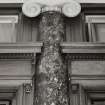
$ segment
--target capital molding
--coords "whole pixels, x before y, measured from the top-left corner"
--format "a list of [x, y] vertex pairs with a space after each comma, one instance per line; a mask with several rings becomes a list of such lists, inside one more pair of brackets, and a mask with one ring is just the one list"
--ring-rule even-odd
[[74, 17], [76, 16], [80, 13], [81, 9], [81, 5], [79, 4], [80, 3], [74, 0], [53, 0], [55, 1], [51, 0], [28, 0], [24, 2], [22, 8], [24, 14], [29, 17], [35, 17], [39, 15], [40, 13], [48, 11], [53, 11], [60, 12], [66, 16], [69, 17]]

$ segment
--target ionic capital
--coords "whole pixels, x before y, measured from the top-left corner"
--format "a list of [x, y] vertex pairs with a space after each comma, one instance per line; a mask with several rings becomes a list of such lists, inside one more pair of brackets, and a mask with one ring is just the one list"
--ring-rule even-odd
[[81, 10], [81, 6], [77, 1], [71, 0], [26, 0], [28, 1], [24, 2], [22, 9], [24, 14], [29, 17], [35, 17], [39, 15], [41, 13], [49, 11], [54, 11], [62, 13], [66, 16], [69, 17], [73, 17], [77, 16], [80, 12]]

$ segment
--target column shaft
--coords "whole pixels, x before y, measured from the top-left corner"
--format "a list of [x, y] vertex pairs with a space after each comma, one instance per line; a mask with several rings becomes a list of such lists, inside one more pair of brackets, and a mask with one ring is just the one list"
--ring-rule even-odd
[[63, 60], [61, 56], [60, 49], [60, 43], [63, 39], [64, 32], [65, 32], [63, 19], [62, 14], [61, 14], [57, 12], [44, 12], [46, 13], [42, 13], [40, 21], [39, 29], [40, 31], [40, 35], [42, 36], [43, 40], [43, 45], [41, 57], [39, 62], [37, 66], [36, 76], [35, 93], [35, 105], [68, 105], [68, 92], [67, 81], [68, 77], [67, 75], [67, 71], [63, 62]]

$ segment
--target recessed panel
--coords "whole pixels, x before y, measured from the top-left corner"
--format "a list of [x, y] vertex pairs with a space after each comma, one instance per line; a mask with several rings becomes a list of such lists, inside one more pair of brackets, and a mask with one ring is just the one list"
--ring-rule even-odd
[[16, 42], [17, 26], [18, 22], [18, 16], [16, 15], [0, 15], [0, 43], [12, 43]]
[[0, 76], [5, 75], [10, 76], [8, 75], [21, 76], [23, 75], [24, 76], [27, 75], [25, 76], [29, 75], [32, 75], [31, 66], [31, 62], [29, 61], [24, 61], [14, 60], [10, 60], [8, 61], [0, 61]]
[[105, 75], [105, 61], [73, 61], [72, 64], [72, 68], [71, 66], [72, 72], [72, 74], [75, 75]]
[[87, 15], [85, 18], [86, 22], [85, 20], [86, 24], [86, 29], [89, 30], [85, 33], [88, 34], [89, 40], [89, 41], [96, 42], [105, 42], [105, 15]]

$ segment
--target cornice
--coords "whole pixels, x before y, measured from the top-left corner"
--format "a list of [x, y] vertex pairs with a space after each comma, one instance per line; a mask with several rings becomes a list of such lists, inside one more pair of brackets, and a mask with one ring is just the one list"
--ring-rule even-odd
[[74, 80], [105, 80], [105, 75], [71, 75], [71, 78]]
[[41, 51], [41, 49], [42, 43], [1, 43], [0, 46], [0, 53], [16, 53], [20, 54], [25, 53], [40, 53]]
[[[105, 0], [74, 0], [80, 3], [105, 3]], [[0, 3], [22, 3], [28, 0], [0, 0]], [[51, 1], [52, 0], [50, 0], [50, 1]]]
[[[71, 60], [105, 60], [105, 43], [90, 43], [86, 42], [76, 43], [77, 42], [71, 43], [63, 43], [65, 42], [61, 43], [60, 48], [61, 46], [61, 53], [64, 54], [68, 54], [69, 57], [67, 57]], [[37, 42], [39, 43], [18, 43], [0, 44], [0, 59], [29, 59], [29, 60], [34, 58], [37, 55], [35, 54], [40, 54], [41, 52], [41, 51], [43, 44], [42, 42]]]
[[[105, 53], [105, 43], [100, 43], [84, 42], [73, 42], [69, 43], [71, 42], [68, 43], [62, 42], [60, 46], [61, 46], [62, 50], [62, 53], [68, 53], [66, 54], [73, 53], [82, 53], [80, 54], [87, 53], [98, 53], [96, 54], [101, 53]], [[38, 42], [36, 43], [0, 43], [0, 53], [9, 54], [10, 52], [10, 54], [14, 53], [12, 54], [16, 53], [20, 54], [24, 54], [28, 53], [26, 54], [33, 53], [41, 53], [41, 49], [43, 45], [43, 44], [42, 42]]]
[[99, 43], [95, 42], [97, 43], [87, 42], [75, 42], [73, 43], [61, 43], [62, 51], [64, 53], [69, 53], [67, 54], [72, 53], [82, 53], [80, 54], [87, 53], [97, 53], [95, 54], [101, 53], [105, 53], [105, 43]]
[[10, 59], [8, 60], [13, 59], [15, 60], [16, 59], [26, 60], [24, 59], [29, 60], [33, 60], [33, 62], [36, 56], [36, 54], [42, 53], [41, 52], [42, 43], [0, 43], [0, 60], [6, 60]]

